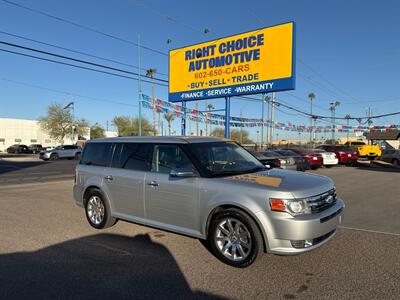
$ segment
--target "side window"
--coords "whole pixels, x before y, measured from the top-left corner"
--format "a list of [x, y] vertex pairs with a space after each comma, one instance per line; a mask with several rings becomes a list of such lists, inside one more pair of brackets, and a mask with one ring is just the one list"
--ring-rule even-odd
[[180, 147], [176, 145], [155, 145], [154, 148], [151, 169], [152, 172], [164, 173], [169, 174], [172, 169], [183, 168], [193, 168], [192, 163]]
[[110, 143], [87, 143], [84, 148], [83, 154], [80, 163], [81, 164], [100, 166], [108, 166], [111, 158], [111, 152], [112, 144]]
[[114, 154], [112, 162], [112, 167], [117, 168], [121, 168], [140, 171], [149, 171], [151, 164], [151, 154], [153, 146], [150, 144], [128, 143], [117, 143], [115, 147]]

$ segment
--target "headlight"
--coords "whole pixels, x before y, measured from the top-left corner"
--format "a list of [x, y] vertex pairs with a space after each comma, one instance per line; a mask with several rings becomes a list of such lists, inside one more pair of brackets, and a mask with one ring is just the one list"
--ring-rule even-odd
[[282, 199], [270, 198], [270, 204], [271, 210], [275, 211], [286, 212], [292, 215], [296, 215], [309, 214], [311, 213], [311, 210], [306, 200], [304, 199]]

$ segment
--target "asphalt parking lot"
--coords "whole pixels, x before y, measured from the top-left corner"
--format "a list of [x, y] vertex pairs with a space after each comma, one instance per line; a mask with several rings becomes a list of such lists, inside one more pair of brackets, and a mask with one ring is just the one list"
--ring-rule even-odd
[[[154, 298], [283, 299], [398, 299], [400, 291], [400, 223], [398, 219], [400, 212], [400, 171], [376, 167], [340, 167], [328, 169], [318, 169], [315, 173], [329, 176], [335, 181], [338, 192], [347, 204], [342, 226], [334, 239], [327, 244], [311, 252], [296, 256], [264, 255], [259, 263], [246, 269], [235, 269], [221, 263], [210, 254], [198, 240], [159, 230], [119, 221], [113, 228], [101, 231], [94, 230], [87, 223], [83, 210], [74, 205], [72, 194], [72, 181], [74, 161], [58, 161], [23, 168], [19, 164], [13, 171], [9, 161], [7, 171], [0, 165], [0, 268], [0, 299], [43, 298]], [[50, 173], [62, 169], [62, 174], [71, 177], [53, 180]], [[42, 180], [35, 180], [34, 172], [39, 172]], [[29, 180], [15, 179], [23, 176], [29, 174]]]

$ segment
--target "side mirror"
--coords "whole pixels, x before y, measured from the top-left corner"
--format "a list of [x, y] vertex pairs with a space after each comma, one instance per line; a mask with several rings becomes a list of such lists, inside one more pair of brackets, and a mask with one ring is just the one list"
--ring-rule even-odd
[[196, 175], [193, 170], [192, 168], [175, 168], [177, 169], [172, 169], [170, 172], [170, 176], [173, 177], [196, 177]]

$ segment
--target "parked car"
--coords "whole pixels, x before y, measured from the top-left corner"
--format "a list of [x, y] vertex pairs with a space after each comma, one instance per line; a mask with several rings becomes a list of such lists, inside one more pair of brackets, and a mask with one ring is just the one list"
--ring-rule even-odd
[[271, 157], [275, 157], [279, 159], [280, 161], [280, 166], [282, 169], [291, 170], [297, 170], [296, 160], [295, 162], [294, 158], [285, 156], [281, 154], [274, 150], [267, 150], [260, 153], [264, 155], [264, 156]]
[[30, 151], [27, 145], [21, 144], [15, 144], [7, 148], [7, 153], [13, 153], [17, 154], [24, 153], [30, 153]]
[[400, 166], [400, 150], [392, 149], [386, 149], [388, 150], [383, 150], [381, 157], [379, 159], [386, 162], [391, 163], [395, 165]]
[[316, 149], [315, 148], [314, 153], [319, 153], [322, 155], [323, 161], [323, 165], [327, 168], [329, 168], [333, 166], [338, 165], [338, 161], [339, 161], [334, 152], [328, 152], [322, 149]]
[[307, 158], [300, 155], [290, 150], [286, 150], [280, 149], [279, 150], [275, 150], [276, 152], [285, 157], [290, 157], [294, 159], [296, 163], [296, 170], [299, 171], [304, 171], [310, 169], [310, 166]]
[[280, 168], [281, 166], [281, 161], [277, 156], [269, 157], [262, 154], [262, 153], [247, 149], [250, 153], [258, 159], [261, 163], [268, 168]]
[[364, 158], [375, 159], [376, 157], [381, 156], [382, 152], [381, 148], [377, 145], [369, 145], [362, 141], [356, 141], [354, 142], [346, 142], [343, 146], [350, 148], [353, 152], [357, 152], [357, 156], [360, 158]]
[[315, 148], [320, 149], [322, 149], [328, 152], [334, 152], [339, 161], [339, 164], [352, 165], [356, 164], [357, 162], [357, 152], [352, 151], [351, 149], [346, 147], [342, 145], [320, 145]]
[[84, 208], [88, 224], [97, 229], [107, 228], [122, 220], [162, 229], [206, 240], [217, 258], [233, 267], [247, 267], [258, 259], [263, 251], [280, 254], [295, 254], [312, 250], [324, 244], [334, 236], [340, 223], [344, 207], [343, 201], [337, 196], [333, 182], [329, 177], [277, 169], [268, 169], [244, 148], [233, 141], [211, 137], [120, 137], [91, 140], [86, 143], [80, 162], [77, 166], [73, 193], [77, 205]]
[[302, 156], [307, 158], [308, 163], [311, 169], [315, 170], [316, 169], [322, 167], [323, 163], [323, 159], [321, 154], [319, 153], [315, 153], [311, 150], [302, 148], [292, 148], [286, 150], [290, 150]]
[[40, 156], [39, 157], [44, 160], [56, 160], [62, 158], [75, 159], [79, 159], [81, 154], [81, 148], [75, 145], [61, 145], [63, 146], [58, 146], [51, 150], [48, 150], [40, 152]]
[[28, 146], [30, 153], [37, 154], [35, 153], [39, 153], [44, 150], [44, 146], [43, 148], [41, 144], [32, 144]]

